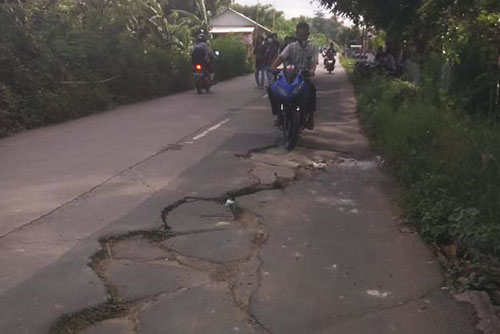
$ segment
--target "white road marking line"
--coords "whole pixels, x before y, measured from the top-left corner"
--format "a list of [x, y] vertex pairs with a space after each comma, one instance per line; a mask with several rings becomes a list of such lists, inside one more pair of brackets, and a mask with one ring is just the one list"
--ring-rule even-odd
[[378, 290], [367, 290], [366, 293], [371, 296], [383, 298], [389, 297], [387, 296], [391, 295], [391, 292], [382, 292]]
[[266, 94], [262, 96], [262, 99], [264, 99], [268, 97], [268, 94]]
[[193, 138], [194, 142], [195, 141], [199, 139], [200, 139], [208, 134], [213, 131], [217, 129], [230, 120], [228, 119], [226, 119], [206, 130], [194, 137]]

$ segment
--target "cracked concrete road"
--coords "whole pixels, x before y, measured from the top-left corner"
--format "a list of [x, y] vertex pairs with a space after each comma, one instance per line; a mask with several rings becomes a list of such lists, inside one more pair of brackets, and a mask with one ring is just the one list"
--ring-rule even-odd
[[[402, 228], [395, 203], [395, 186], [372, 153], [358, 123], [352, 90], [342, 69], [337, 69], [333, 76], [318, 72], [318, 125], [314, 132], [304, 133], [295, 151], [287, 152], [275, 145], [281, 136], [270, 124], [267, 102], [260, 91], [246, 92], [252, 78], [242, 78], [218, 86], [215, 94], [194, 98], [192, 92], [150, 102], [151, 123], [158, 122], [157, 108], [167, 104], [175, 110], [176, 104], [189, 97], [188, 107], [213, 104], [206, 113], [187, 110], [171, 123], [174, 139], [164, 131], [165, 138], [146, 135], [143, 152], [138, 147], [103, 169], [54, 193], [50, 204], [38, 204], [36, 191], [26, 202], [35, 201], [31, 211], [16, 216], [14, 208], [9, 214], [16, 218], [3, 227], [6, 234], [0, 240], [4, 287], [0, 292], [0, 333], [84, 333], [88, 334], [169, 333], [246, 333], [327, 334], [399, 333], [420, 334], [477, 333], [478, 318], [471, 304], [457, 301], [443, 286], [443, 276], [434, 256], [416, 235]], [[82, 156], [83, 166], [71, 176], [76, 180], [94, 169]], [[183, 128], [182, 117], [206, 126], [188, 135], [192, 124]], [[83, 121], [99, 125], [99, 117], [110, 123], [119, 111]], [[64, 124], [46, 131], [69, 131], [79, 124], [71, 123], [67, 129]], [[129, 148], [118, 141], [109, 144], [120, 151]], [[111, 149], [101, 148], [94, 156], [110, 154]], [[238, 205], [224, 206], [227, 198], [234, 198]], [[482, 313], [483, 322], [494, 323], [495, 319]], [[130, 120], [123, 120], [121, 126], [133, 126]], [[18, 198], [6, 201], [11, 209]]]

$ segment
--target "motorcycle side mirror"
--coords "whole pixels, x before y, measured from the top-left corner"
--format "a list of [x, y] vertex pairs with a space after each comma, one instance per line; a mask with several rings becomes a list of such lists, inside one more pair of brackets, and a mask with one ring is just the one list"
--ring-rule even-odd
[[220, 54], [221, 53], [217, 50], [214, 52], [216, 56], [219, 56]]

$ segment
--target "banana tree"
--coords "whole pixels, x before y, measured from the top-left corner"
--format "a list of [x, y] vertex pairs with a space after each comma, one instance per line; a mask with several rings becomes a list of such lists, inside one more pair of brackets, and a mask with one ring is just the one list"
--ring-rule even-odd
[[182, 16], [178, 23], [190, 25], [192, 32], [202, 31], [208, 32], [210, 29], [210, 17], [208, 12], [206, 8], [205, 0], [196, 0], [196, 13], [189, 12], [184, 10], [180, 10], [178, 9], [173, 11], [175, 12]]
[[169, 47], [176, 47], [182, 50], [186, 50], [189, 48], [190, 38], [189, 27], [182, 22], [179, 22], [178, 14], [174, 13], [167, 16], [161, 4], [156, 0], [148, 0], [142, 3], [142, 10], [131, 15], [127, 25], [129, 32], [141, 40], [148, 39], [158, 46]]

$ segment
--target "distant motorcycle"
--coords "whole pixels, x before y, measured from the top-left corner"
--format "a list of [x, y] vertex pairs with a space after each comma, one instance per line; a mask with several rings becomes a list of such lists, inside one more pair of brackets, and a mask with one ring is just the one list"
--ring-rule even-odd
[[[204, 65], [200, 63], [193, 64], [193, 75], [197, 92], [201, 95], [204, 89], [208, 93], [210, 90], [211, 86], [215, 84], [215, 81], [213, 77], [213, 73], [212, 76]], [[215, 55], [219, 57], [219, 52], [215, 50]]]
[[200, 64], [195, 64], [193, 70], [193, 75], [197, 92], [199, 93], [197, 94], [202, 94], [203, 90], [204, 90], [208, 93], [212, 84], [211, 80], [210, 79], [210, 75], [206, 69], [205, 70], [204, 65]]
[[330, 74], [334, 71], [335, 67], [335, 62], [336, 64], [335, 57], [333, 54], [329, 54], [325, 59], [325, 68], [328, 72]]
[[273, 94], [279, 100], [281, 117], [283, 121], [281, 127], [284, 136], [285, 148], [290, 151], [295, 147], [299, 134], [304, 130], [310, 113], [301, 102], [303, 95], [308, 88], [307, 83], [304, 79], [305, 76], [309, 75], [309, 71], [298, 71], [292, 66], [288, 66], [282, 71], [275, 71], [274, 74], [277, 79], [270, 88]]

